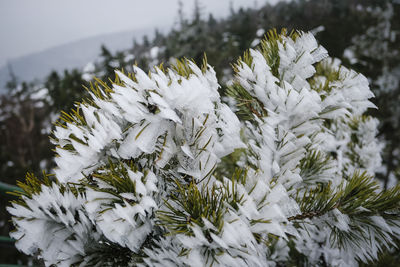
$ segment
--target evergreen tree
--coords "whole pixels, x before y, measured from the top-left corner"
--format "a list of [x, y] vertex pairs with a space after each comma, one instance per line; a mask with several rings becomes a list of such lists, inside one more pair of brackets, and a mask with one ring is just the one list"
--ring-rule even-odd
[[75, 101], [77, 101], [85, 95], [81, 87], [86, 85], [86, 81], [84, 81], [82, 77], [82, 73], [76, 69], [70, 71], [66, 69], [61, 77], [56, 71], [51, 72], [46, 81], [44, 85], [46, 89], [47, 88], [49, 96], [51, 99], [52, 103], [51, 107], [53, 112], [57, 112], [57, 113], [61, 110], [68, 110], [72, 108]]
[[249, 49], [234, 65], [234, 77], [228, 89], [230, 106], [222, 102], [218, 90], [220, 86], [213, 69], [205, 59], [201, 67], [188, 60], [177, 61], [171, 68], [156, 67], [148, 75], [136, 66], [130, 75], [116, 70], [116, 79], [110, 84], [101, 81], [91, 86], [90, 98], [78, 104], [70, 114], [63, 113], [52, 136], [56, 154], [54, 175], [44, 174], [43, 179], [27, 173], [26, 182], [18, 184], [24, 191], [9, 209], [16, 229], [11, 235], [16, 241], [16, 247], [25, 253], [42, 258], [46, 265], [69, 266], [274, 266], [290, 265], [350, 266], [376, 259], [383, 248], [391, 246], [400, 236], [400, 186], [382, 192], [373, 177], [380, 166], [380, 145], [376, 138], [377, 120], [365, 114], [367, 109], [375, 107], [369, 100], [373, 95], [364, 76], [342, 66], [338, 60], [331, 59], [310, 33], [296, 32], [288, 34], [271, 31], [257, 49]]
[[400, 99], [400, 58], [399, 45], [400, 19], [398, 15], [400, 11], [400, 5], [390, 0], [381, 1], [380, 6], [365, 7], [365, 12], [369, 13], [373, 24], [363, 32], [357, 35], [352, 38], [352, 45], [347, 48], [344, 52], [345, 59], [356, 69], [363, 71], [371, 81], [371, 88], [378, 98], [374, 101], [379, 108], [375, 113], [381, 121], [380, 131], [384, 138], [386, 146], [383, 153], [385, 164], [385, 169], [382, 175], [385, 188], [387, 187], [389, 182], [395, 181], [400, 178], [400, 173], [398, 156], [400, 140], [399, 136], [400, 132], [400, 122], [398, 102]]

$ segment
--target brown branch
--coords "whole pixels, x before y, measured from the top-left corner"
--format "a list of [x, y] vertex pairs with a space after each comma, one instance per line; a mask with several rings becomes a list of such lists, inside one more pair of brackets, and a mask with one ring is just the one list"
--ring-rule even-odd
[[308, 218], [310, 219], [314, 217], [319, 217], [326, 213], [318, 212], [307, 212], [305, 213], [304, 213], [289, 217], [288, 220], [288, 221], [299, 220], [303, 220]]
[[340, 202], [337, 202], [331, 209], [324, 211], [312, 211], [300, 214], [287, 218], [289, 222], [290, 221], [297, 220], [312, 219], [312, 218], [321, 216], [327, 213], [328, 212], [333, 210], [339, 207], [340, 206]]
[[250, 105], [252, 104], [249, 104], [248, 107], [252, 113], [254, 113], [258, 118], [262, 118], [262, 115], [255, 109]]

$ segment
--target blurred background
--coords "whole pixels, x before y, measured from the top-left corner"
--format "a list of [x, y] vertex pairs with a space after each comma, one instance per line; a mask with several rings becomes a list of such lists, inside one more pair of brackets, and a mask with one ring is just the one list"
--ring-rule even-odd
[[[17, 251], [8, 235], [12, 228], [5, 206], [14, 198], [5, 192], [13, 190], [17, 180], [23, 180], [26, 172], [40, 173], [43, 169], [49, 173], [54, 165], [52, 147], [49, 136], [61, 110], [69, 111], [76, 102], [87, 94], [82, 86], [90, 86], [95, 77], [105, 80], [114, 78], [114, 69], [123, 69], [130, 72], [134, 63], [147, 70], [163, 62], [167, 66], [177, 58], [184, 57], [191, 58], [200, 63], [205, 51], [209, 63], [214, 67], [222, 87], [220, 93], [224, 95], [225, 83], [232, 78], [231, 64], [248, 48], [256, 47], [267, 31], [273, 28], [280, 29], [311, 31], [332, 56], [340, 59], [344, 65], [364, 74], [369, 80], [376, 97], [373, 101], [379, 109], [369, 111], [380, 120], [379, 137], [383, 146], [382, 154], [383, 164], [378, 176], [384, 188], [389, 188], [398, 182], [400, 174], [400, 0], [189, 0], [184, 1], [172, 0], [88, 0], [84, 1], [74, 0], [21, 0], [17, 1], [0, 1], [0, 212], [0, 264], [25, 266], [30, 265], [40, 266], [40, 262], [27, 257]], [[400, 250], [388, 249], [375, 266], [400, 266]]]

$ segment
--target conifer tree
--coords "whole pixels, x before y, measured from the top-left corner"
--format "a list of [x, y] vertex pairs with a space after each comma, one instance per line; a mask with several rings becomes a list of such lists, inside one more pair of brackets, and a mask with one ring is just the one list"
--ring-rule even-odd
[[373, 95], [364, 76], [342, 66], [338, 60], [329, 58], [327, 52], [310, 33], [296, 32], [291, 33], [270, 31], [257, 49], [250, 49], [233, 65], [235, 74], [227, 92], [230, 97], [229, 105], [222, 102], [218, 90], [220, 86], [213, 69], [205, 59], [201, 67], [186, 59], [178, 61], [168, 70], [161, 65], [148, 74], [136, 66], [133, 73], [116, 72], [116, 79], [111, 84], [98, 80], [90, 87], [90, 97], [82, 101], [69, 113], [62, 113], [52, 137], [56, 153], [54, 174], [44, 174], [40, 178], [28, 173], [25, 182], [18, 185], [24, 190], [8, 209], [16, 229], [11, 235], [16, 241], [17, 248], [27, 254], [41, 257], [47, 266], [158, 266], [286, 266], [292, 265], [325, 266], [352, 266], [375, 259], [383, 248], [391, 246], [400, 236], [400, 186], [382, 192], [373, 177], [380, 164], [380, 145], [376, 138], [378, 121], [365, 113], [368, 108], [375, 108], [369, 100]]
[[357, 35], [352, 38], [352, 45], [345, 50], [344, 56], [349, 62], [353, 66], [364, 73], [370, 80], [371, 89], [378, 96], [375, 100], [377, 106], [379, 106], [379, 111], [375, 112], [380, 120], [380, 132], [385, 141], [385, 148], [383, 152], [383, 156], [385, 164], [382, 177], [384, 182], [385, 187], [397, 180], [400, 179], [400, 171], [398, 164], [399, 139], [400, 125], [399, 111], [398, 103], [400, 94], [400, 66], [399, 53], [398, 49], [400, 44], [399, 39], [400, 21], [399, 16], [395, 16], [400, 12], [400, 6], [394, 1], [390, 0], [380, 1], [380, 6], [364, 8], [366, 13], [370, 15], [372, 23], [365, 31]]

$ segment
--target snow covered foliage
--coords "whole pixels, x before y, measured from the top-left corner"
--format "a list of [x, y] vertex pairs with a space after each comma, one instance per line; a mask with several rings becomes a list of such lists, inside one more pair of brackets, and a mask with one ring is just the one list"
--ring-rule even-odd
[[272, 30], [256, 49], [250, 49], [234, 65], [235, 76], [227, 91], [230, 106], [221, 102], [218, 82], [213, 68], [204, 61], [201, 67], [188, 60], [177, 61], [175, 65], [165, 70], [161, 65], [148, 74], [134, 66], [134, 73], [125, 74], [116, 70], [117, 78], [111, 85], [98, 80], [90, 89], [90, 98], [77, 105], [70, 114], [63, 113], [52, 137], [56, 153], [54, 175], [40, 179], [28, 174], [26, 183], [19, 184], [24, 191], [8, 210], [13, 216], [15, 231], [11, 234], [20, 250], [43, 259], [46, 265], [71, 266], [270, 266], [294, 264], [317, 266], [354, 266], [360, 261], [375, 260], [382, 248], [391, 246], [400, 235], [400, 186], [382, 192], [372, 177], [380, 165], [380, 144], [375, 140], [377, 120], [365, 114], [366, 110], [375, 107], [369, 100], [373, 95], [364, 76], [344, 67], [336, 60], [329, 58], [326, 50], [318, 44], [312, 34], [300, 32], [278, 34]]

